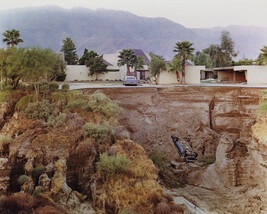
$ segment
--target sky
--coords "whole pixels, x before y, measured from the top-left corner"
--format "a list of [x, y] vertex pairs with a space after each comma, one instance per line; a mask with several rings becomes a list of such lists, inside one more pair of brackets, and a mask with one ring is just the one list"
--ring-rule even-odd
[[231, 25], [260, 26], [267, 27], [267, 0], [0, 0], [0, 11], [8, 9], [27, 7], [32, 7], [48, 5], [56, 5], [68, 9], [75, 7], [83, 7], [91, 9], [99, 9], [99, 8], [128, 11], [138, 16], [153, 17], [164, 17], [187, 27], [199, 28], [208, 27], [214, 27], [218, 26], [223, 27]]

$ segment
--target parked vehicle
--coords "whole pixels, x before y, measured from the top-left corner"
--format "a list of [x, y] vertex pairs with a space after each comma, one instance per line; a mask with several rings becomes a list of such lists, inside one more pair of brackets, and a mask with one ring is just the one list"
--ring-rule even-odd
[[128, 85], [132, 85], [136, 86], [138, 82], [136, 78], [137, 77], [131, 76], [126, 76], [124, 80], [123, 85], [126, 85], [124, 86]]

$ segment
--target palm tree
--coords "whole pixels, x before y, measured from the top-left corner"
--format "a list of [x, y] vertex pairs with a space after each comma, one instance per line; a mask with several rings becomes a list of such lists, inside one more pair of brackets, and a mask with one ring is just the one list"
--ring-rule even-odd
[[18, 37], [20, 37], [20, 32], [17, 30], [13, 29], [11, 30], [7, 30], [2, 34], [5, 38], [2, 41], [8, 45], [12, 44], [11, 45], [13, 48], [14, 46], [15, 45], [19, 45], [17, 44], [24, 41]]
[[180, 78], [179, 71], [181, 70], [182, 66], [181, 67], [182, 61], [182, 57], [177, 55], [172, 59], [172, 60], [170, 64], [170, 70], [168, 71], [175, 72], [176, 72], [176, 77], [178, 82], [180, 82]]
[[134, 63], [136, 55], [134, 53], [131, 49], [123, 49], [123, 50], [118, 53], [120, 53], [118, 62], [118, 66], [122, 66], [126, 65], [127, 67], [127, 76], [130, 76], [130, 67], [134, 67], [132, 66]]
[[137, 69], [143, 69], [144, 67], [144, 58], [140, 56], [137, 57], [135, 54], [133, 58], [134, 59], [132, 63], [132, 67], [134, 67], [134, 75], [137, 79]]
[[177, 57], [180, 56], [182, 57], [182, 82], [186, 83], [185, 82], [185, 72], [186, 60], [188, 59], [192, 59], [193, 55], [194, 48], [190, 47], [194, 44], [188, 41], [185, 41], [181, 42], [177, 42], [174, 50], [172, 51], [177, 52]]

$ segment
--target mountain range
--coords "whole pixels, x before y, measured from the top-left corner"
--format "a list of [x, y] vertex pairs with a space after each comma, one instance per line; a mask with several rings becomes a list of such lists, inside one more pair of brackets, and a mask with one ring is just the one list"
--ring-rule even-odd
[[[42, 48], [51, 48], [56, 52], [60, 52], [63, 42], [66, 37], [70, 37], [76, 45], [78, 55], [81, 56], [85, 48], [96, 51], [98, 54], [113, 53], [120, 49], [130, 48], [135, 49], [142, 49], [147, 53], [151, 52], [163, 56], [167, 59], [171, 59], [174, 55], [173, 50], [176, 42], [187, 40], [195, 44], [192, 46], [197, 50], [201, 50], [208, 47], [211, 44], [219, 44], [221, 32], [225, 30], [230, 32], [232, 38], [235, 43], [235, 49], [240, 52], [238, 58], [257, 58], [263, 45], [267, 45], [267, 28], [263, 27], [243, 26], [213, 27], [215, 28], [188, 28], [165, 18], [150, 18], [137, 16], [129, 12], [103, 9], [93, 10], [82, 8], [65, 9], [54, 6], [46, 6], [44, 7], [15, 9], [11, 10], [0, 11], [0, 38], [3, 38], [2, 33], [6, 30], [15, 29], [20, 31], [21, 37], [25, 42], [19, 45], [25, 47], [38, 46]], [[0, 47], [5, 47], [4, 43], [0, 42]]]

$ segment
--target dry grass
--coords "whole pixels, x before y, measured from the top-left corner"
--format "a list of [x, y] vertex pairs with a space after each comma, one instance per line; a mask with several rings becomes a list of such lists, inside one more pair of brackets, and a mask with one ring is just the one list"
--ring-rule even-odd
[[163, 194], [163, 191], [161, 187], [156, 181], [157, 176], [157, 172], [151, 160], [147, 158], [145, 151], [141, 146], [132, 142], [128, 140], [124, 140], [118, 142], [111, 147], [112, 149], [116, 150], [117, 155], [121, 155], [126, 157], [131, 160], [131, 164], [128, 172], [123, 175], [119, 177], [110, 177], [103, 181], [101, 188], [103, 193], [98, 196], [97, 204], [99, 208], [104, 209], [110, 209], [115, 210], [116, 213], [119, 213], [125, 210], [132, 210], [136, 212], [146, 214], [151, 212], [155, 209], [155, 205], [160, 202]]

